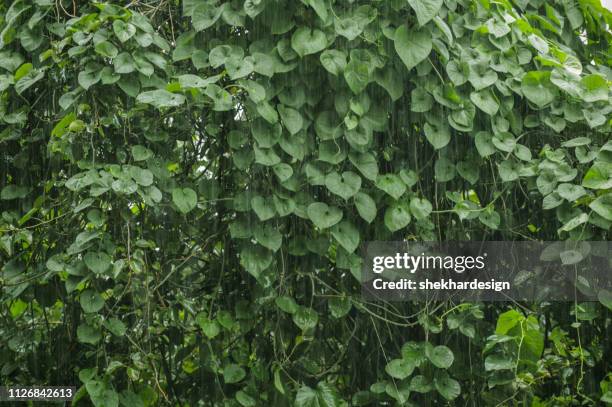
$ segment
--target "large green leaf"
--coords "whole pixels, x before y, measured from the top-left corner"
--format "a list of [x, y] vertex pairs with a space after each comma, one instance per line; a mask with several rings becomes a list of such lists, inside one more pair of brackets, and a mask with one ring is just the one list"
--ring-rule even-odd
[[331, 192], [347, 200], [358, 192], [361, 187], [361, 177], [355, 173], [350, 171], [346, 171], [341, 174], [334, 172], [328, 174], [325, 179], [325, 185]]
[[410, 31], [406, 25], [402, 25], [395, 31], [394, 42], [395, 50], [408, 69], [412, 69], [421, 62], [428, 57], [432, 49], [432, 40], [431, 35], [427, 30], [423, 29], [416, 31]]
[[171, 93], [165, 90], [154, 90], [140, 93], [137, 97], [136, 100], [141, 103], [150, 104], [158, 108], [169, 107], [174, 107], [182, 105], [186, 100], [184, 96], [180, 94]]
[[291, 45], [294, 51], [301, 57], [322, 51], [327, 45], [327, 39], [323, 31], [306, 27], [299, 27], [293, 34], [291, 38]]
[[343, 215], [342, 211], [338, 208], [328, 205], [322, 202], [316, 202], [309, 205], [307, 211], [309, 219], [318, 227], [322, 229], [328, 228], [336, 224], [341, 221]]
[[172, 198], [173, 202], [177, 207], [181, 213], [186, 214], [196, 208], [197, 202], [197, 194], [193, 189], [189, 188], [176, 188], [172, 190]]
[[412, 8], [415, 12], [420, 26], [424, 25], [437, 15], [443, 3], [443, 0], [408, 0], [408, 2]]

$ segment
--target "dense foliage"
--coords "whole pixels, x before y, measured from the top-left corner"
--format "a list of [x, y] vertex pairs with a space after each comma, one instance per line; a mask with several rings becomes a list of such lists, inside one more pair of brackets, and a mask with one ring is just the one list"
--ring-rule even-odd
[[364, 301], [359, 294], [360, 242], [376, 240], [607, 240], [612, 220], [612, 149], [610, 113], [611, 14], [596, 0], [204, 0], [97, 3], [62, 0], [18, 0], [0, 2], [0, 379], [5, 384], [77, 385], [79, 405], [109, 406], [190, 405], [266, 406], [427, 405], [594, 405], [612, 402], [611, 295], [600, 295], [600, 302], [523, 304], [384, 303]]

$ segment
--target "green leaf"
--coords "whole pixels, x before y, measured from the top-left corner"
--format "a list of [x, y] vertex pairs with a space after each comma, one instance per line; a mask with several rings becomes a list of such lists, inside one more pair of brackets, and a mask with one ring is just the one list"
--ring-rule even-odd
[[368, 153], [355, 153], [351, 152], [349, 155], [349, 160], [365, 178], [372, 181], [376, 181], [378, 177], [378, 167], [377, 162], [375, 158], [372, 154]]
[[475, 91], [470, 94], [470, 100], [481, 110], [491, 116], [495, 115], [499, 109], [499, 103], [492, 91], [488, 89], [485, 89], [480, 91]]
[[360, 241], [360, 234], [358, 229], [348, 220], [345, 220], [331, 227], [331, 232], [332, 236], [336, 239], [345, 250], [350, 253], [354, 252], [358, 246]]
[[244, 269], [256, 278], [258, 278], [262, 272], [270, 266], [273, 260], [273, 257], [270, 251], [260, 246], [247, 246], [240, 252], [240, 263]]
[[300, 57], [316, 53], [323, 50], [327, 45], [327, 39], [324, 32], [318, 29], [314, 29], [306, 27], [299, 27], [293, 34], [291, 40], [291, 46]]
[[550, 71], [531, 71], [524, 75], [521, 82], [521, 89], [525, 97], [531, 102], [540, 107], [546, 106], [554, 100], [557, 94], [556, 90], [550, 81]]
[[246, 376], [246, 371], [240, 366], [236, 364], [228, 364], [223, 369], [223, 374], [224, 382], [228, 384], [237, 383], [243, 380]]
[[427, 199], [423, 198], [412, 198], [410, 202], [410, 211], [414, 217], [418, 220], [422, 220], [427, 218], [431, 214], [432, 210], [432, 205]]
[[367, 63], [357, 59], [351, 57], [351, 59], [344, 69], [344, 78], [349, 87], [354, 94], [360, 94], [366, 88], [369, 83], [371, 79], [370, 74], [370, 68]]
[[591, 74], [581, 78], [580, 83], [584, 89], [584, 92], [582, 92], [582, 97], [586, 102], [609, 101], [609, 94], [610, 86], [607, 80], [602, 76], [598, 74]]
[[299, 306], [294, 300], [294, 299], [288, 296], [280, 296], [275, 299], [275, 302], [278, 308], [279, 308], [283, 311], [290, 314], [294, 314], [298, 311], [299, 307]]
[[176, 188], [172, 190], [172, 198], [173, 202], [181, 213], [186, 214], [196, 208], [197, 202], [197, 195], [195, 191], [190, 188]]
[[197, 31], [202, 31], [213, 26], [221, 16], [224, 8], [215, 6], [209, 3], [203, 3], [196, 6], [191, 14], [193, 27]]
[[406, 186], [399, 176], [395, 174], [386, 174], [384, 175], [379, 175], [376, 181], [376, 186], [388, 194], [396, 200], [400, 198], [406, 191]]
[[278, 178], [280, 182], [283, 182], [289, 179], [293, 174], [293, 170], [291, 166], [287, 164], [283, 163], [279, 163], [272, 167], [273, 170], [275, 174]]
[[452, 400], [458, 397], [461, 392], [461, 388], [459, 382], [453, 379], [445, 372], [437, 375], [434, 379], [434, 385], [439, 394], [447, 400]]
[[320, 56], [320, 61], [322, 65], [327, 71], [336, 76], [342, 74], [347, 64], [347, 55], [342, 51], [333, 49], [323, 51]]
[[318, 313], [314, 310], [310, 308], [303, 307], [299, 307], [297, 311], [294, 313], [292, 318], [294, 323], [303, 331], [315, 328], [318, 322]]
[[512, 309], [501, 314], [498, 318], [495, 333], [498, 335], [505, 335], [513, 328], [518, 324], [522, 322], [525, 318], [521, 313], [513, 309]]
[[454, 164], [448, 158], [444, 157], [440, 157], [434, 164], [434, 169], [436, 181], [441, 182], [445, 182], [450, 181], [455, 178], [456, 173], [456, 169]]
[[100, 294], [95, 291], [91, 289], [87, 289], [81, 293], [80, 298], [80, 303], [85, 313], [95, 313], [99, 311], [103, 308], [104, 304], [104, 299], [100, 295]]
[[592, 210], [605, 219], [612, 222], [612, 193], [607, 193], [609, 194], [602, 195], [589, 204], [589, 206]]
[[433, 365], [441, 369], [447, 369], [453, 364], [454, 358], [453, 352], [447, 347], [443, 345], [431, 348], [429, 347], [425, 347], [425, 352], [427, 357]]
[[493, 230], [497, 230], [499, 226], [501, 221], [500, 216], [496, 211], [492, 210], [485, 210], [480, 213], [478, 217], [479, 221], [486, 226]]
[[307, 0], [307, 4], [311, 6], [315, 11], [321, 20], [325, 22], [327, 20], [328, 14], [326, 2], [323, 0]]
[[273, 203], [265, 199], [261, 196], [256, 196], [251, 199], [251, 205], [253, 209], [258, 217], [262, 222], [270, 219], [275, 216], [275, 211], [273, 205]]
[[432, 49], [432, 41], [431, 34], [427, 31], [423, 29], [416, 31], [409, 31], [407, 25], [402, 25], [395, 31], [394, 42], [395, 49], [403, 62], [409, 70], [413, 68], [429, 56]]
[[410, 223], [411, 219], [409, 209], [406, 205], [402, 204], [393, 204], [386, 210], [384, 218], [384, 224], [391, 232], [395, 232], [404, 228]]
[[241, 390], [240, 390], [236, 393], [235, 397], [236, 399], [240, 404], [241, 406], [246, 407], [255, 407], [257, 404], [257, 400], [249, 395], [245, 392]]
[[427, 139], [432, 146], [437, 150], [442, 148], [446, 146], [450, 141], [450, 131], [449, 127], [445, 124], [437, 123], [435, 124], [425, 123], [424, 128], [424, 132]]
[[581, 186], [567, 183], [563, 183], [557, 187], [556, 192], [563, 198], [570, 202], [574, 202], [575, 201], [586, 194], [586, 190]]
[[424, 25], [437, 15], [443, 3], [443, 0], [408, 0], [409, 4], [415, 12], [420, 26]]
[[612, 164], [608, 163], [601, 163], [597, 162], [588, 170], [584, 177], [582, 181], [582, 186], [586, 188], [593, 189], [607, 189], [612, 188]]
[[354, 197], [355, 206], [359, 214], [367, 223], [371, 223], [375, 219], [377, 212], [375, 201], [367, 194], [363, 192], [358, 192]]
[[275, 252], [279, 250], [281, 246], [282, 242], [282, 236], [278, 229], [272, 225], [266, 224], [259, 224], [254, 230], [254, 236], [256, 241], [263, 246]]
[[350, 171], [346, 171], [341, 174], [334, 172], [328, 174], [325, 179], [325, 185], [331, 192], [347, 200], [358, 192], [361, 187], [362, 179], [355, 173]]
[[328, 306], [332, 317], [338, 319], [344, 317], [350, 311], [352, 306], [350, 298], [342, 296], [344, 297], [336, 297], [328, 299]]
[[136, 28], [134, 25], [125, 22], [121, 20], [115, 20], [113, 23], [113, 30], [116, 36], [121, 43], [125, 42], [131, 38], [136, 32]]
[[515, 364], [512, 359], [502, 355], [496, 354], [486, 356], [485, 361], [485, 371], [509, 370], [515, 368]]
[[609, 309], [612, 310], [612, 292], [608, 290], [604, 289], [602, 289], [598, 291], [597, 297], [601, 304], [602, 304]]
[[101, 274], [105, 272], [110, 268], [111, 264], [111, 257], [104, 252], [87, 252], [84, 256], [84, 261], [86, 265], [90, 270], [96, 274]]
[[410, 107], [411, 111], [416, 112], [426, 112], [432, 109], [433, 103], [433, 98], [424, 88], [418, 87], [411, 92], [411, 102]]
[[[18, 76], [16, 72], [15, 77], [15, 83], [14, 87], [16, 92], [20, 95], [44, 77], [45, 73], [44, 71], [36, 69], [32, 69], [26, 74], [18, 79], [17, 78]], [[6, 115], [5, 118], [6, 121]]]
[[412, 361], [408, 360], [401, 358], [403, 359], [395, 359], [390, 361], [385, 367], [385, 371], [392, 377], [399, 380], [402, 380], [410, 376], [414, 370], [415, 366]]
[[131, 147], [131, 149], [132, 155], [134, 159], [134, 161], [145, 161], [149, 159], [153, 156], [153, 152], [149, 149], [141, 145], [135, 145]]
[[172, 93], [165, 90], [154, 90], [140, 93], [136, 99], [137, 102], [146, 104], [150, 104], [157, 108], [170, 107], [174, 107], [179, 106], [185, 103], [186, 99], [183, 95], [179, 94]]
[[304, 385], [298, 391], [293, 405], [296, 407], [337, 407], [341, 405], [339, 397], [336, 390], [329, 384], [325, 382], [318, 382], [316, 390]]
[[[115, 59], [114, 57], [113, 63], [115, 72], [121, 74], [125, 74], [133, 72], [136, 70], [136, 66], [135, 62], [133, 58], [130, 53], [125, 52], [121, 52]], [[87, 81], [87, 78], [84, 78], [79, 81], [82, 87], [83, 86], [86, 90], [91, 84], [86, 83], [87, 87], [82, 85]]]
[[116, 46], [115, 45], [108, 41], [101, 41], [95, 45], [95, 51], [99, 54], [105, 57], [112, 58], [110, 59], [115, 58], [118, 54], [118, 50]]
[[303, 128], [303, 119], [301, 115], [297, 110], [287, 107], [283, 105], [279, 105], [277, 108], [279, 114], [282, 120], [283, 124], [287, 129], [292, 136], [297, 133]]
[[504, 161], [500, 164], [498, 164], [498, 168], [500, 177], [504, 182], [509, 182], [517, 180], [519, 177], [520, 172], [520, 168], [519, 164], [513, 161]]
[[490, 133], [481, 131], [475, 135], [475, 145], [480, 156], [483, 157], [487, 157], [495, 153], [496, 151], [495, 147], [492, 141], [492, 137]]
[[340, 222], [343, 216], [342, 211], [338, 208], [331, 206], [321, 202], [316, 202], [309, 205], [307, 209], [307, 213], [309, 218], [317, 227], [321, 229], [325, 229], [333, 226]]
[[568, 232], [576, 228], [581, 225], [585, 224], [588, 220], [589, 219], [589, 215], [585, 213], [580, 213], [580, 214], [572, 218], [566, 222], [565, 223], [558, 231], [561, 232]]
[[27, 196], [28, 192], [28, 188], [23, 186], [13, 185], [6, 185], [0, 193], [0, 200], [6, 200], [21, 199]]
[[127, 330], [126, 326], [122, 321], [117, 318], [112, 317], [108, 319], [108, 320], [104, 322], [105, 327], [114, 335], [119, 337], [124, 336]]
[[102, 338], [101, 332], [97, 329], [85, 323], [81, 323], [77, 329], [77, 338], [79, 342], [94, 345], [96, 345]]

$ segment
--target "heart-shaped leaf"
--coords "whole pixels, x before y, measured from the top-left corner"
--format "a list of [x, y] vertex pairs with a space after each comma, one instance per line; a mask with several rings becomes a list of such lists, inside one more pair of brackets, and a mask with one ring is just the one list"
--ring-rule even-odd
[[325, 49], [327, 43], [327, 39], [324, 32], [318, 29], [312, 29], [304, 26], [297, 29], [292, 36], [291, 41], [291, 46], [300, 57], [316, 53]]
[[394, 41], [395, 50], [408, 69], [412, 69], [422, 61], [428, 57], [432, 49], [432, 36], [424, 29], [416, 31], [410, 31], [405, 24], [395, 30]]
[[410, 202], [410, 211], [414, 217], [418, 220], [426, 219], [432, 211], [432, 205], [427, 199], [423, 198], [412, 198]]
[[347, 171], [340, 174], [336, 172], [332, 172], [326, 176], [325, 183], [326, 187], [333, 193], [347, 200], [358, 192], [361, 186], [361, 177], [355, 173], [350, 171]]
[[101, 274], [107, 271], [110, 267], [112, 259], [109, 255], [104, 252], [88, 252], [84, 255], [83, 259], [87, 267], [93, 272], [97, 274]]
[[95, 313], [99, 311], [103, 308], [104, 304], [104, 300], [99, 293], [91, 289], [87, 289], [81, 293], [80, 298], [80, 302], [81, 306], [86, 313]]
[[354, 252], [358, 246], [360, 241], [360, 234], [358, 229], [348, 220], [345, 220], [337, 224], [332, 227], [331, 232], [332, 236], [336, 239], [345, 250], [350, 253]]
[[385, 371], [392, 377], [399, 380], [402, 380], [410, 376], [414, 370], [415, 366], [411, 360], [403, 359], [395, 359], [390, 361], [385, 367]]
[[355, 206], [359, 214], [366, 222], [371, 223], [375, 219], [377, 212], [376, 204], [374, 200], [367, 194], [363, 192], [358, 192], [354, 197]]
[[195, 191], [190, 188], [175, 188], [172, 192], [172, 196], [173, 202], [177, 207], [181, 213], [186, 214], [195, 208], [197, 204], [197, 195]]
[[385, 225], [391, 232], [395, 232], [406, 227], [410, 223], [411, 219], [410, 213], [408, 207], [403, 204], [395, 204], [386, 209], [384, 220]]
[[269, 199], [265, 199], [264, 197], [260, 196], [256, 196], [251, 199], [251, 206], [255, 212], [257, 216], [262, 222], [270, 219], [275, 216], [275, 211], [273, 201]]
[[282, 242], [282, 235], [275, 226], [267, 224], [266, 225], [260, 224], [255, 228], [254, 233], [255, 240], [260, 244], [265, 247], [273, 251], [277, 251], [280, 249]]
[[376, 182], [376, 186], [388, 194], [396, 200], [400, 198], [406, 191], [406, 186], [399, 176], [395, 174], [387, 174], [378, 176]]
[[316, 202], [309, 205], [307, 209], [307, 213], [309, 218], [317, 227], [321, 229], [325, 229], [330, 227], [336, 224], [341, 221], [343, 215], [342, 211], [338, 208], [331, 206], [321, 202]]

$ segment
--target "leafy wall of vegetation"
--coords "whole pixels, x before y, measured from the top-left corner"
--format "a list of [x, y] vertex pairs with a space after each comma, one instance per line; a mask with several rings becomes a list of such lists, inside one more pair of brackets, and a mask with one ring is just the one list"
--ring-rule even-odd
[[367, 240], [607, 240], [612, 218], [612, 142], [610, 138], [610, 13], [596, 0], [232, 0], [140, 1], [101, 4], [62, 0], [19, 0], [0, 3], [0, 376], [3, 384], [77, 384], [79, 404], [100, 406], [191, 405], [266, 406], [427, 405], [591, 405], [612, 401], [611, 296], [601, 295], [601, 304], [533, 304], [371, 303], [359, 297], [360, 258], [357, 246]]

